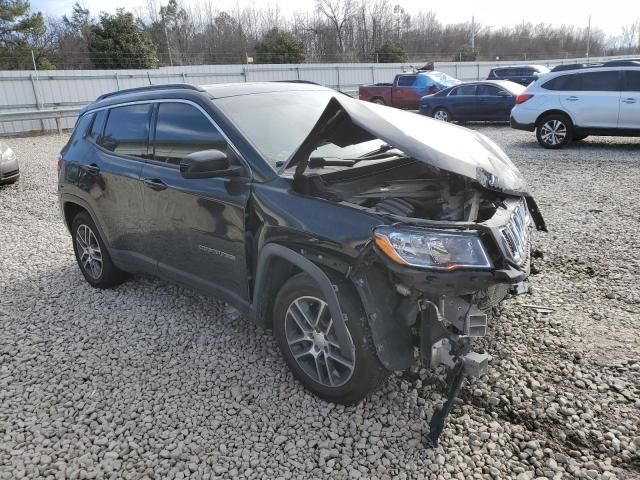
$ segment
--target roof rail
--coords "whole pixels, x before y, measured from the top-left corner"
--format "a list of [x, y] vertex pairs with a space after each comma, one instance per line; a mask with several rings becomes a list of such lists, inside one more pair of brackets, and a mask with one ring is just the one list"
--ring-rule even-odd
[[640, 67], [640, 59], [636, 58], [637, 59], [627, 59], [615, 60], [604, 62], [603, 66], [631, 66]]
[[606, 67], [623, 67], [625, 66], [640, 67], [640, 59], [621, 59], [619, 60], [613, 60], [604, 62], [594, 63], [587, 63], [565, 64], [557, 65], [550, 71], [554, 72], [571, 70], [591, 68]]
[[162, 84], [139, 87], [121, 90], [108, 93], [99, 96], [96, 101], [100, 101], [106, 98], [133, 93], [149, 91], [171, 89], [186, 89], [199, 91], [204, 92], [205, 90], [200, 87], [196, 85], [189, 84], [183, 83], [177, 83], [173, 84]]

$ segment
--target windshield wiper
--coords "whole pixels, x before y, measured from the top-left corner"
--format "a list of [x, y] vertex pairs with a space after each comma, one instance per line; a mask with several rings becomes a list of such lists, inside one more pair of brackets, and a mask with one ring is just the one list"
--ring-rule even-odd
[[359, 158], [365, 158], [373, 156], [378, 155], [394, 148], [393, 146], [386, 144], [382, 144], [381, 146], [376, 149], [360, 156]]

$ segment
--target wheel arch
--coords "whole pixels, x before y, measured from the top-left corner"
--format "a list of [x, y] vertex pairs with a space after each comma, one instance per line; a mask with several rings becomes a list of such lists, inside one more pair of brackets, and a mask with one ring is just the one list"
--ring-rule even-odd
[[[264, 327], [271, 327], [273, 306], [278, 292], [284, 283], [294, 275], [300, 272], [306, 272], [318, 285], [326, 299], [333, 318], [340, 319], [344, 318], [335, 289], [334, 284], [325, 270], [298, 252], [281, 244], [269, 243], [261, 249], [257, 264], [251, 307], [251, 313], [255, 322]], [[347, 332], [343, 322], [338, 322], [344, 328], [343, 335]], [[338, 330], [338, 337], [342, 336]]]
[[65, 224], [71, 233], [72, 222], [76, 215], [82, 212], [86, 212], [90, 216], [107, 248], [110, 248], [109, 240], [97, 219], [97, 217], [87, 202], [81, 198], [74, 195], [67, 194], [60, 197], [61, 210]]
[[540, 125], [541, 121], [548, 115], [557, 114], [562, 115], [566, 117], [570, 120], [572, 128], [575, 124], [571, 115], [567, 112], [563, 110], [559, 109], [550, 109], [540, 114], [536, 119], [534, 124], [537, 129]]

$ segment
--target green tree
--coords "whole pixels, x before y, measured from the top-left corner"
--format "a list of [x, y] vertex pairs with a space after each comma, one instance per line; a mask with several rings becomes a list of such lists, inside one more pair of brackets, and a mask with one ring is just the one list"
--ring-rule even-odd
[[100, 20], [98, 24], [92, 26], [89, 41], [89, 51], [95, 68], [111, 69], [126, 68], [154, 68], [158, 62], [155, 47], [146, 34], [135, 20], [133, 14], [126, 12], [122, 9], [118, 9], [114, 15], [104, 13], [100, 15]]
[[387, 41], [375, 51], [377, 61], [381, 63], [396, 63], [403, 62], [407, 60], [407, 54], [403, 48], [398, 43], [391, 41]]
[[304, 63], [306, 54], [303, 43], [296, 38], [291, 33], [281, 31], [275, 28], [268, 32], [255, 46], [257, 63], [273, 63], [277, 64], [288, 63]]
[[11, 68], [28, 69], [32, 68], [31, 50], [34, 49], [37, 58], [40, 52], [39, 48], [46, 31], [44, 19], [40, 12], [34, 13], [30, 12], [30, 5], [28, 1], [20, 0], [0, 0], [0, 68]]

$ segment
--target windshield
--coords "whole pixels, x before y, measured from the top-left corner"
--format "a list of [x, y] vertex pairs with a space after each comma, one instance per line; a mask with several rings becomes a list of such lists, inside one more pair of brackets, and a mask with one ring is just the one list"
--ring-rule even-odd
[[[228, 97], [215, 100], [216, 104], [233, 123], [236, 127], [251, 143], [256, 150], [275, 168], [289, 159], [309, 134], [326, 107], [331, 97], [337, 95], [334, 91], [308, 91], [276, 92]], [[337, 155], [340, 153], [334, 150], [330, 154]]]

